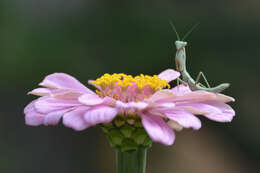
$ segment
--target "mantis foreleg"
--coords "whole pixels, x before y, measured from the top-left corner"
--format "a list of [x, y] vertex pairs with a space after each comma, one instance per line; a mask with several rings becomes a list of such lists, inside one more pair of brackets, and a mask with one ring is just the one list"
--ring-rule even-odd
[[185, 85], [186, 87], [188, 84], [188, 83], [179, 78], [177, 78], [177, 84], [178, 86], [180, 82], [181, 83]]

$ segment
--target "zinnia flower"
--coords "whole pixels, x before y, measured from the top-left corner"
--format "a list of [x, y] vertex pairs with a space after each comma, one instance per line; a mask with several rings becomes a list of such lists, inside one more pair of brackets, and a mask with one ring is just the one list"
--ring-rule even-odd
[[[40, 125], [57, 125], [62, 117], [64, 125], [78, 131], [99, 124], [106, 124], [112, 122], [117, 117], [124, 117], [133, 116], [141, 119], [142, 126], [153, 141], [162, 143], [166, 145], [172, 145], [175, 139], [175, 135], [174, 130], [180, 130], [183, 128], [191, 128], [198, 130], [201, 126], [201, 121], [193, 114], [202, 115], [212, 120], [220, 122], [230, 122], [235, 114], [234, 110], [225, 102], [235, 101], [231, 97], [216, 93], [212, 93], [200, 90], [196, 91], [191, 91], [188, 86], [182, 85], [177, 86], [171, 89], [169, 83], [181, 75], [172, 69], [168, 69], [158, 75], [151, 76], [145, 75], [134, 76], [123, 74], [106, 74], [96, 80], [88, 82], [97, 88], [96, 93], [90, 90], [70, 75], [62, 73], [55, 73], [48, 76], [39, 84], [46, 88], [37, 88], [28, 93], [41, 97], [28, 104], [24, 111], [26, 124], [35, 126]], [[131, 124], [131, 120], [127, 123]]]

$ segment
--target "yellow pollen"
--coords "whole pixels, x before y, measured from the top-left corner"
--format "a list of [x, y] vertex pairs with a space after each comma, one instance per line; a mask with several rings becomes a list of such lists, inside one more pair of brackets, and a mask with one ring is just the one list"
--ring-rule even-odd
[[94, 81], [91, 82], [101, 87], [103, 89], [109, 88], [112, 89], [117, 86], [119, 86], [123, 89], [125, 89], [129, 86], [136, 84], [137, 88], [140, 90], [144, 89], [144, 87], [148, 86], [151, 90], [156, 91], [166, 87], [170, 88], [170, 86], [166, 80], [163, 80], [161, 79], [156, 75], [151, 76], [147, 75], [140, 74], [140, 75], [134, 77], [131, 75], [127, 75], [122, 73], [116, 74], [118, 73], [111, 74], [107, 74], [107, 73], [102, 76]]

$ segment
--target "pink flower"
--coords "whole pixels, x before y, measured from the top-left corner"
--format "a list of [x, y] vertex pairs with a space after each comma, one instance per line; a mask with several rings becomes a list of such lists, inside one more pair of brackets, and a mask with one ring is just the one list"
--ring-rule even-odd
[[56, 125], [62, 117], [64, 125], [75, 130], [83, 130], [91, 126], [108, 123], [112, 121], [117, 116], [124, 116], [133, 115], [141, 118], [143, 126], [152, 140], [167, 145], [172, 145], [175, 139], [175, 134], [173, 129], [180, 130], [183, 128], [191, 128], [198, 130], [201, 126], [201, 121], [193, 114], [202, 115], [212, 120], [220, 122], [230, 122], [235, 114], [234, 110], [225, 102], [235, 101], [233, 98], [221, 94], [217, 94], [204, 91], [191, 91], [188, 86], [180, 85], [171, 89], [168, 83], [177, 78], [180, 74], [172, 69], [168, 69], [156, 76], [141, 75], [134, 77], [130, 75], [120, 74], [106, 74], [94, 81], [88, 82], [97, 88], [96, 93], [90, 90], [74, 78], [64, 73], [55, 73], [46, 77], [40, 85], [47, 88], [38, 88], [28, 93], [42, 97], [31, 102], [24, 110], [25, 115], [26, 124], [36, 126], [41, 124], [48, 125]]

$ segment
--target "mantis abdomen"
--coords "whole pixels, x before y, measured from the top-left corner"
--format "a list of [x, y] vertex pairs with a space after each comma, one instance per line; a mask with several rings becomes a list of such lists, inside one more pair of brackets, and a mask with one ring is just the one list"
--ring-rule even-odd
[[200, 90], [203, 90], [216, 93], [220, 93], [221, 92], [230, 86], [230, 84], [228, 83], [224, 83], [217, 85], [217, 86], [209, 88], [203, 87], [197, 85], [196, 88]]
[[200, 83], [196, 83], [196, 81], [191, 77], [189, 73], [186, 70], [181, 72], [182, 76], [182, 80], [188, 84], [191, 90], [204, 90], [210, 92], [219, 93], [221, 92], [230, 86], [230, 84], [228, 83], [224, 83], [217, 85], [218, 86], [208, 88], [204, 86]]

